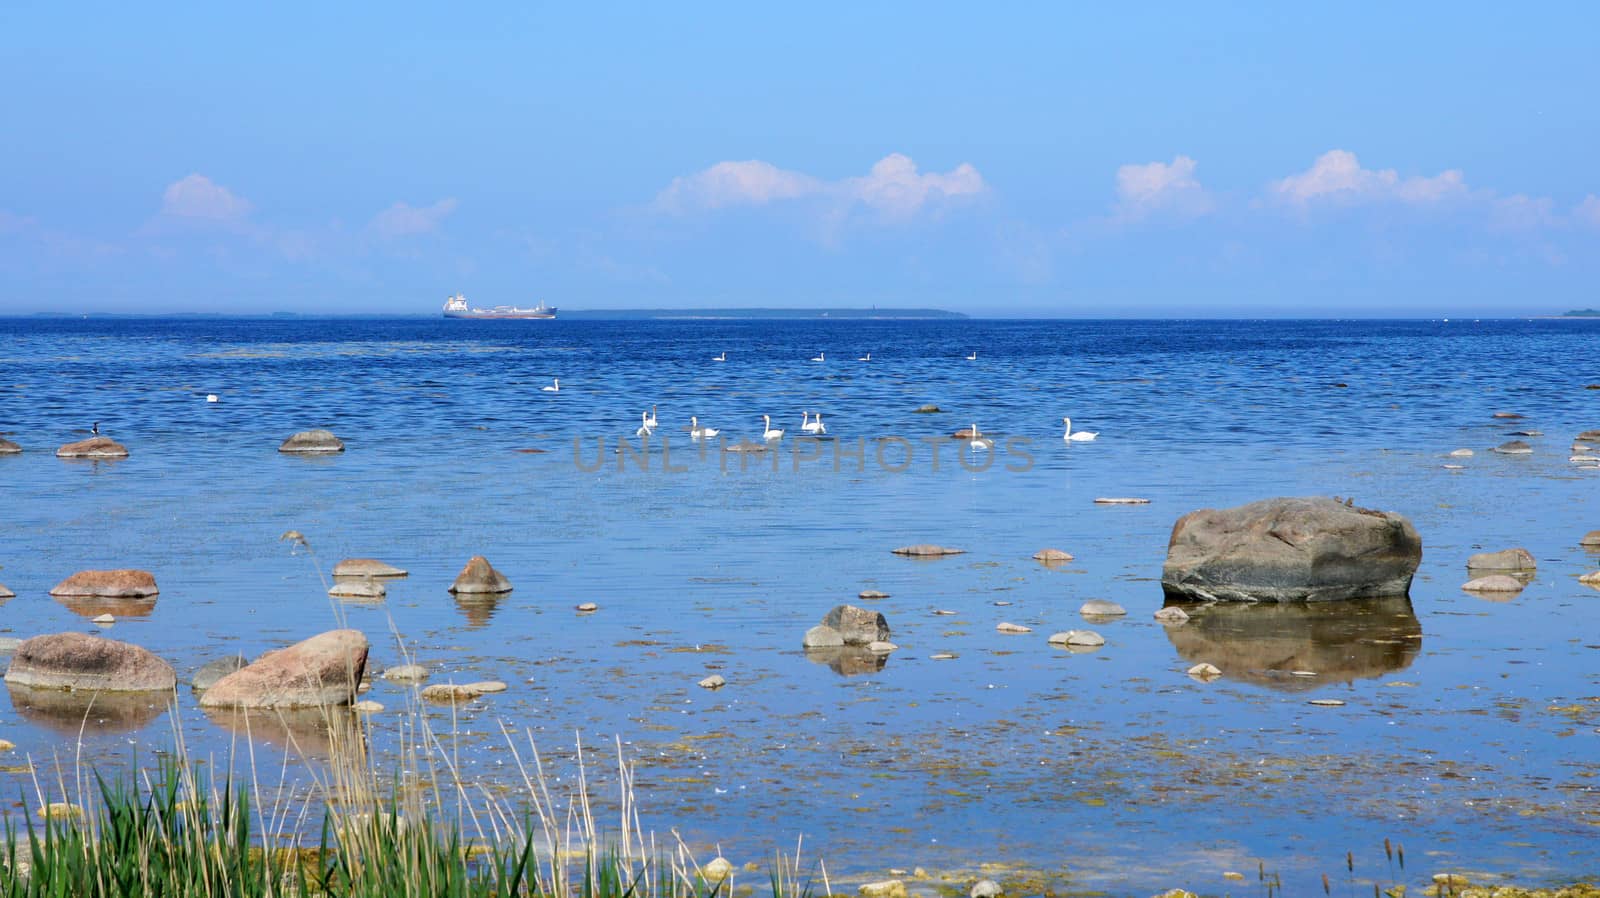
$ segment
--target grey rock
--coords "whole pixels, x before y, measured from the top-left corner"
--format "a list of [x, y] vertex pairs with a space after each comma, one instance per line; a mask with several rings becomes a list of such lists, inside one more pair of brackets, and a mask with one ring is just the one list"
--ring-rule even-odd
[[20, 445], [8, 439], [0, 438], [0, 455], [5, 455], [18, 454], [23, 451]]
[[849, 605], [839, 605], [830, 610], [821, 621], [822, 625], [833, 629], [839, 633], [845, 645], [865, 646], [877, 641], [889, 641], [890, 631], [883, 613]]
[[719, 674], [714, 674], [698, 681], [697, 685], [703, 688], [710, 689], [716, 689], [725, 686], [727, 682], [725, 678]]
[[1469, 570], [1492, 570], [1531, 571], [1537, 569], [1536, 561], [1528, 550], [1519, 547], [1495, 552], [1480, 553], [1469, 556], [1467, 566]]
[[1080, 615], [1089, 618], [1104, 618], [1124, 616], [1128, 613], [1125, 608], [1119, 604], [1108, 600], [1098, 599], [1093, 599], [1083, 603], [1079, 610]]
[[939, 406], [932, 404], [924, 404], [913, 411], [918, 414], [930, 414], [943, 412]]
[[329, 595], [336, 598], [359, 599], [370, 600], [381, 599], [386, 596], [386, 589], [383, 584], [369, 577], [336, 579], [328, 591]]
[[177, 683], [176, 673], [169, 664], [144, 648], [127, 643], [74, 632], [37, 636], [24, 641], [13, 655], [5, 676], [6, 684], [40, 688], [111, 692], [171, 691]]
[[1071, 630], [1052, 634], [1047, 641], [1052, 644], [1079, 647], [1096, 647], [1105, 645], [1105, 639], [1095, 631], [1087, 630]]
[[376, 559], [366, 558], [352, 558], [340, 561], [333, 569], [333, 576], [337, 578], [346, 577], [363, 577], [394, 578], [407, 576], [407, 571]]
[[1170, 624], [1179, 624], [1189, 621], [1190, 615], [1183, 609], [1176, 606], [1167, 606], [1155, 612], [1153, 616], [1157, 621]]
[[512, 585], [506, 577], [491, 566], [483, 556], [474, 556], [467, 563], [449, 589], [450, 592], [460, 594], [500, 594], [512, 591]]
[[841, 647], [845, 645], [843, 635], [833, 628], [825, 625], [818, 625], [808, 630], [803, 638], [803, 648], [820, 648]]
[[983, 879], [974, 884], [969, 891], [969, 898], [999, 898], [1003, 893], [1001, 886], [993, 880]]
[[1464, 591], [1475, 592], [1495, 592], [1512, 593], [1519, 592], [1523, 589], [1525, 584], [1516, 578], [1505, 574], [1494, 574], [1470, 580], [1461, 587]]
[[912, 557], [940, 557], [960, 554], [964, 554], [965, 550], [929, 544], [920, 544], [901, 547], [892, 550], [893, 554]]
[[1162, 576], [1163, 590], [1169, 598], [1206, 601], [1319, 601], [1406, 594], [1421, 558], [1422, 542], [1411, 523], [1401, 515], [1346, 505], [1326, 497], [1269, 499], [1230, 509], [1205, 509], [1182, 516], [1173, 528]]
[[396, 682], [412, 683], [425, 681], [429, 676], [429, 671], [426, 666], [418, 664], [402, 664], [386, 669], [382, 674], [383, 679]]
[[1531, 454], [1533, 450], [1532, 446], [1526, 442], [1521, 440], [1512, 440], [1492, 448], [1492, 451], [1503, 454]]
[[324, 429], [315, 429], [294, 434], [281, 443], [278, 451], [285, 453], [315, 454], [320, 453], [337, 453], [345, 451], [345, 444], [331, 432]]
[[191, 677], [191, 686], [196, 690], [203, 692], [226, 676], [244, 668], [248, 665], [248, 660], [242, 655], [235, 656], [210, 661], [200, 667]]

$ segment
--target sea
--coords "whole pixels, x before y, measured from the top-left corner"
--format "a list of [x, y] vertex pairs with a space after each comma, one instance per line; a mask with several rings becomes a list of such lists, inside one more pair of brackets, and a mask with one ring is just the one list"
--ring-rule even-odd
[[[943, 889], [993, 877], [1015, 894], [1149, 894], [1178, 885], [1210, 894], [1314, 894], [1324, 874], [1352, 895], [1449, 871], [1538, 884], [1600, 875], [1600, 592], [1577, 581], [1600, 562], [1579, 540], [1600, 527], [1600, 468], [1570, 461], [1575, 434], [1600, 427], [1600, 320], [929, 321], [0, 318], [0, 431], [26, 451], [0, 458], [0, 582], [17, 594], [0, 606], [0, 636], [82, 631], [146, 646], [187, 678], [207, 660], [274, 649], [342, 625], [366, 632], [375, 669], [415, 660], [438, 682], [505, 681], [509, 689], [453, 708], [418, 704], [410, 687], [374, 680], [373, 746], [396, 745], [409, 709], [428, 717], [461, 781], [521, 801], [511, 741], [536, 746], [558, 793], [584, 777], [599, 808], [614, 808], [626, 764], [643, 827], [740, 864], [795, 850], [824, 863], [835, 891], [920, 867]], [[1320, 605], [1206, 607], [1181, 626], [1159, 623], [1161, 567], [1174, 521], [1194, 509], [1324, 494], [1407, 516], [1425, 545], [1410, 597]], [[315, 783], [316, 734], [234, 729], [205, 715], [185, 684], [174, 706], [104, 707], [0, 699], [0, 788], [12, 823], [85, 765], [114, 776], [154, 768], [179, 739], [189, 753], [291, 785]], [[75, 570], [128, 567], [152, 571], [161, 595], [104, 627], [90, 621], [106, 608], [53, 600], [48, 590]], [[881, 657], [802, 651], [803, 633], [844, 602], [883, 613], [897, 649]], [[1533, 553], [1538, 573], [1520, 593], [1463, 592], [1469, 554], [1518, 546]], [[328, 572], [346, 557], [375, 557], [408, 570], [378, 603], [330, 599]], [[516, 588], [497, 601], [457, 600], [447, 587], [473, 555], [484, 555]], [[52, 453], [95, 427], [129, 448], [125, 461], [67, 461]], [[316, 427], [335, 432], [345, 453], [301, 458], [277, 451], [286, 436]], [[1050, 645], [1053, 632], [1094, 629], [1106, 643], [1086, 652]], [[890, 551], [912, 543], [958, 547], [964, 553], [926, 561]], [[786, 435], [763, 453], [724, 450], [762, 436], [765, 416]], [[1078, 609], [1091, 598], [1120, 603], [1127, 615], [1087, 621]], [[994, 445], [978, 451], [952, 434], [975, 425]], [[802, 433], [802, 412], [821, 413], [826, 434]], [[1514, 438], [1532, 444], [1529, 455], [1489, 451]], [[1048, 566], [1031, 557], [1047, 547], [1074, 557]], [[1063, 417], [1096, 440], [1065, 442]], [[1222, 671], [1210, 681], [1187, 674], [1202, 661]], [[691, 440], [691, 415], [719, 436]], [[659, 422], [648, 440], [635, 434], [650, 410]]]

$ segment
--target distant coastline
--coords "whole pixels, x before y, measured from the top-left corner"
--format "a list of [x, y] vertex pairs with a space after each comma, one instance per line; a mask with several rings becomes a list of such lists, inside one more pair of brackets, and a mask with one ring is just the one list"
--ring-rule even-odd
[[[937, 319], [956, 320], [969, 318], [967, 314], [937, 309], [917, 308], [768, 308], [753, 307], [724, 309], [702, 308], [668, 309], [562, 310], [560, 319], [611, 320], [621, 319], [804, 320], [922, 320]], [[254, 314], [198, 312], [180, 312], [151, 314], [129, 313], [81, 313], [43, 312], [24, 317], [58, 319], [226, 319], [299, 319], [334, 318], [357, 319], [438, 318], [438, 313], [355, 313], [332, 315], [281, 311]]]
[[1569, 318], [1600, 318], [1600, 310], [1591, 308], [1587, 309], [1569, 311], [1558, 317]]

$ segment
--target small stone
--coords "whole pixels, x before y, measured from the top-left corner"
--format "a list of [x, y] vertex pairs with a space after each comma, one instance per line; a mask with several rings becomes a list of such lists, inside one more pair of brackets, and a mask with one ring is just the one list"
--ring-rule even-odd
[[101, 625], [110, 625], [115, 624], [116, 620], [115, 616], [109, 613], [105, 613], [92, 618], [90, 622]]
[[1491, 417], [1498, 419], [1506, 419], [1510, 420], [1521, 419], [1525, 416], [1518, 413], [1504, 412], [1494, 412]]
[[68, 802], [52, 802], [35, 809], [35, 816], [47, 820], [55, 820], [82, 821], [85, 817], [83, 809], [78, 805]]
[[1579, 576], [1579, 582], [1589, 586], [1600, 588], [1600, 570], [1595, 570]]
[[508, 685], [501, 681], [477, 681], [465, 685], [465, 688], [480, 694], [498, 693], [507, 691]]
[[1464, 470], [1466, 466], [1454, 464], [1445, 464], [1441, 466], [1443, 469], [1455, 471]]
[[15, 593], [3, 584], [0, 584], [0, 599], [9, 599], [15, 597]]
[[947, 616], [953, 616], [959, 613], [957, 611], [946, 609], [935, 609], [933, 612], [934, 615]]
[[936, 653], [930, 656], [930, 660], [953, 660], [958, 657], [956, 654], [947, 652], [943, 652], [939, 653]]
[[500, 594], [512, 591], [512, 584], [502, 573], [496, 570], [482, 555], [471, 557], [448, 590], [454, 594]]
[[61, 446], [55, 453], [58, 458], [119, 459], [128, 457], [128, 450], [123, 445], [103, 436], [96, 436], [89, 439], [78, 441]]
[[1503, 454], [1531, 454], [1533, 450], [1531, 445], [1521, 440], [1512, 440], [1492, 448], [1491, 451]]
[[1006, 600], [997, 600], [992, 602], [992, 605], [996, 607], [1007, 607], [1013, 605], [1013, 602]]
[[[462, 684], [436, 684], [424, 688], [419, 695], [425, 700], [443, 703], [453, 703], [475, 699], [487, 692], [505, 691], [505, 683], [480, 683]], [[485, 686], [499, 686], [495, 689], [486, 689]]]
[[1600, 548], [1600, 530], [1589, 531], [1580, 541], [1579, 546], [1586, 548]]
[[395, 578], [407, 576], [407, 571], [376, 559], [366, 558], [351, 558], [340, 561], [334, 568], [332, 573], [335, 578], [352, 577], [376, 577]]
[[880, 600], [889, 598], [890, 594], [876, 590], [863, 590], [858, 594], [858, 598], [865, 600]]
[[969, 898], [999, 898], [1003, 893], [1001, 886], [993, 880], [983, 879], [975, 883], [969, 891]]
[[1524, 587], [1523, 582], [1511, 576], [1503, 574], [1496, 574], [1470, 580], [1461, 587], [1464, 591], [1475, 592], [1498, 592], [1511, 593], [1520, 592]]
[[[1074, 556], [1067, 552], [1053, 548], [1047, 548], [1034, 553], [1033, 558], [1035, 560], [1048, 563], [1053, 562], [1069, 562], [1074, 560]], [[986, 880], [983, 882], [990, 882]]]
[[808, 630], [803, 638], [802, 644], [804, 648], [823, 648], [842, 647], [845, 643], [843, 635], [837, 629], [824, 625], [818, 625]]
[[357, 712], [370, 714], [384, 712], [384, 705], [378, 702], [370, 700], [363, 700], [357, 702], [352, 705], [352, 709]]
[[1051, 635], [1048, 640], [1049, 644], [1063, 645], [1075, 647], [1097, 647], [1105, 645], [1105, 639], [1095, 631], [1087, 630], [1068, 630]]
[[703, 688], [710, 689], [717, 689], [725, 686], [727, 682], [723, 676], [719, 674], [714, 674], [699, 681], [697, 685]]
[[1125, 616], [1127, 612], [1125, 608], [1117, 603], [1101, 599], [1094, 599], [1086, 602], [1079, 608], [1079, 614], [1087, 618], [1101, 618]]
[[0, 455], [7, 455], [20, 454], [23, 450], [20, 445], [8, 439], [0, 438]]
[[337, 453], [345, 451], [344, 443], [328, 430], [318, 429], [293, 434], [281, 443], [278, 451], [284, 453], [310, 454]]
[[932, 404], [925, 404], [915, 409], [913, 413], [922, 414], [930, 414], [943, 412], [939, 406]]
[[1014, 634], [1028, 633], [1033, 631], [1030, 627], [1025, 626], [1008, 622], [1002, 622], [996, 625], [996, 630], [1003, 633]]
[[708, 883], [719, 883], [728, 878], [733, 873], [733, 865], [726, 858], [718, 856], [701, 868], [703, 876]]
[[962, 549], [929, 544], [919, 544], [900, 547], [892, 550], [893, 554], [911, 557], [939, 557], [966, 553]]
[[1224, 879], [1235, 881], [1242, 881], [1246, 878], [1243, 874], [1235, 871], [1226, 871], [1222, 874]]
[[426, 666], [418, 664], [401, 664], [384, 670], [381, 675], [383, 679], [395, 682], [413, 683], [425, 681], [429, 676], [429, 671]]
[[1150, 504], [1150, 500], [1146, 498], [1128, 497], [1098, 497], [1093, 500], [1095, 504], [1112, 505], [1137, 505]]
[[1543, 431], [1533, 430], [1517, 430], [1509, 433], [1510, 436], [1525, 437], [1538, 437], [1543, 435]]
[[1450, 452], [1449, 457], [1470, 457], [1475, 454], [1473, 450], [1468, 448], [1460, 448]]
[[898, 650], [899, 646], [892, 642], [883, 640], [874, 641], [867, 646], [868, 651], [878, 654], [887, 654], [892, 652]]
[[1203, 682], [1210, 682], [1222, 676], [1222, 671], [1211, 663], [1201, 662], [1188, 669], [1187, 675], [1196, 680]]
[[864, 898], [907, 898], [907, 893], [903, 881], [898, 879], [880, 881], [862, 884], [858, 889], [858, 893]]
[[1336, 707], [1346, 705], [1345, 701], [1336, 699], [1313, 699], [1307, 703], [1313, 705], [1327, 707]]
[[593, 602], [583, 602], [574, 607], [579, 613], [592, 613], [598, 610], [598, 605]]
[[0, 739], [0, 752], [12, 751], [16, 747], [14, 743], [8, 740]]
[[369, 577], [357, 579], [336, 580], [327, 592], [331, 597], [368, 600], [381, 599], [386, 596], [386, 588], [379, 582]]
[[1459, 890], [1467, 887], [1471, 884], [1466, 876], [1456, 873], [1437, 873], [1430, 878], [1435, 885], [1451, 890]]
[[1158, 622], [1175, 624], [1187, 622], [1190, 618], [1189, 614], [1181, 608], [1176, 606], [1167, 606], [1155, 612], [1153, 616]]
[[1537, 566], [1536, 561], [1529, 551], [1520, 547], [1500, 551], [1474, 554], [1469, 557], [1467, 564], [1468, 570], [1497, 570], [1534, 571]]

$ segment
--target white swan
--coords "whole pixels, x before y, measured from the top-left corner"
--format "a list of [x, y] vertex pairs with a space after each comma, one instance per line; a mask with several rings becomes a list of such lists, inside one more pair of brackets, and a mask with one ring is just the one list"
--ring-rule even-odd
[[858, 358], [858, 361], [867, 362], [871, 362], [871, 354], [869, 351], [865, 356]]
[[718, 356], [714, 356], [711, 360], [715, 362], [725, 362], [727, 359], [725, 349]]
[[993, 440], [982, 436], [975, 423], [971, 425], [969, 448], [975, 451], [980, 451], [989, 449], [993, 444]]
[[809, 414], [803, 411], [803, 417], [802, 430], [808, 433], [819, 434], [817, 433], [826, 434], [826, 429], [822, 421], [820, 413], [817, 414], [815, 421], [808, 422], [805, 417]]
[[553, 383], [549, 386], [542, 387], [541, 390], [545, 392], [559, 392], [559, 378], [553, 378]]
[[656, 414], [656, 406], [652, 405], [650, 412], [644, 418], [644, 425], [649, 428], [653, 429], [658, 426], [658, 422]]
[[207, 394], [206, 398], [206, 402], [211, 403], [216, 403], [220, 402], [219, 396], [216, 394]]
[[1072, 429], [1070, 416], [1062, 419], [1066, 429], [1063, 435], [1063, 439], [1070, 442], [1079, 441], [1093, 441], [1097, 436], [1099, 432], [1089, 432], [1081, 431], [1074, 433]]
[[642, 426], [636, 430], [636, 436], [641, 437], [647, 437], [653, 435], [653, 428], [647, 413], [641, 413]]
[[697, 439], [710, 438], [718, 435], [720, 431], [717, 429], [706, 427], [701, 427], [698, 423], [697, 417], [691, 416], [691, 439]]
[[811, 359], [811, 361], [816, 362], [825, 362], [825, 351], [819, 351], [819, 355]]
[[977, 360], [977, 350], [973, 350], [967, 357], [966, 355], [966, 360]]
[[772, 429], [770, 423], [771, 420], [769, 415], [762, 415], [765, 423], [763, 434], [764, 439], [770, 441], [781, 439], [784, 435], [785, 431], [781, 429]]

